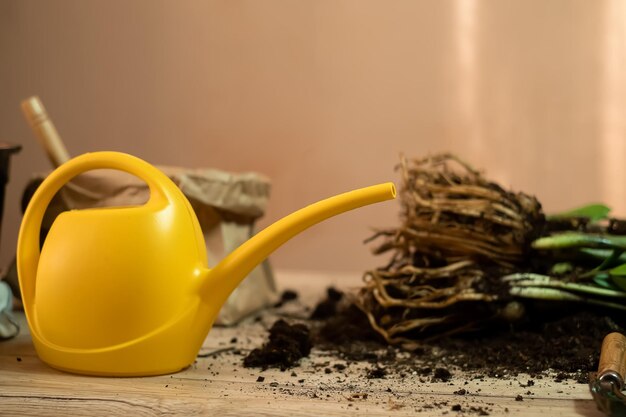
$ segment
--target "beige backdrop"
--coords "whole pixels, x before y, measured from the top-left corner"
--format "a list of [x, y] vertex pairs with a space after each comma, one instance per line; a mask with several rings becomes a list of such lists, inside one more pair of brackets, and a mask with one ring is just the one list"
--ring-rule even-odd
[[[3, 228], [0, 264], [5, 265], [13, 254], [20, 217], [17, 201], [30, 174], [50, 167], [20, 114], [19, 101], [35, 93], [42, 98], [72, 154], [105, 149], [129, 152], [154, 163], [264, 173], [273, 179], [272, 200], [264, 224], [325, 196], [374, 183], [398, 179], [394, 169], [400, 152], [416, 155], [450, 149], [484, 169], [504, 185], [536, 194], [549, 212], [596, 200], [608, 202], [622, 215], [626, 215], [624, 118], [626, 101], [625, 42], [626, 7], [622, 1], [509, 0], [477, 1], [291, 1], [160, 1], [126, 0], [68, 1], [0, 0], [0, 139], [20, 143], [25, 149], [14, 159]], [[380, 264], [361, 243], [372, 227], [396, 224], [397, 205], [391, 203], [363, 209], [316, 226], [277, 251], [272, 259], [277, 267], [359, 271]]]

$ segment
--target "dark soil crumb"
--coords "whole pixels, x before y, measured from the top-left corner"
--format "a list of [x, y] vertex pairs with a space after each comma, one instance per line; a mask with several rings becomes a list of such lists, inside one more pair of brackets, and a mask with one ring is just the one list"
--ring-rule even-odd
[[343, 297], [343, 293], [340, 291], [332, 287], [327, 289], [327, 298], [318, 303], [310, 317], [311, 319], [318, 320], [324, 319], [328, 318], [332, 316], [337, 312], [337, 308], [339, 303]]
[[476, 407], [472, 406], [471, 408], [470, 406], [470, 411], [480, 416], [487, 416], [491, 414], [487, 411], [487, 410], [482, 407]]
[[261, 349], [257, 348], [251, 351], [248, 356], [244, 358], [244, 367], [258, 367], [265, 369], [272, 367], [280, 368], [283, 371], [296, 365], [301, 358], [309, 355], [312, 346], [309, 334], [309, 328], [302, 324], [298, 324], [290, 325], [282, 319], [275, 322], [270, 330], [269, 341]]
[[486, 416], [490, 415], [490, 409], [480, 406], [470, 406], [464, 409], [460, 404], [455, 404], [451, 406], [451, 411], [460, 412], [464, 413], [463, 415], [467, 414], [471, 415]]
[[370, 370], [369, 370], [366, 376], [369, 379], [377, 379], [384, 378], [387, 374], [387, 372], [385, 368], [376, 367]]
[[515, 401], [523, 401], [523, 397], [522, 395], [518, 395], [515, 397]]
[[298, 299], [299, 296], [297, 292], [292, 290], [285, 290], [281, 295], [281, 297], [279, 301], [273, 307], [277, 308], [281, 307], [288, 302]]
[[441, 368], [436, 368], [433, 376], [432, 381], [433, 382], [441, 381], [442, 382], [447, 382], [451, 379], [452, 375], [449, 370], [439, 367]]
[[257, 380], [255, 381], [258, 382], [264, 382], [265, 378], [265, 377], [262, 376], [258, 376]]
[[334, 364], [333, 367], [335, 369], [338, 371], [342, 371], [346, 369], [346, 365], [341, 363], [336, 363], [338, 364]]
[[417, 371], [419, 375], [426, 376], [431, 374], [432, 370], [432, 368], [428, 367], [423, 367], [417, 370]]
[[554, 381], [557, 382], [561, 382], [569, 377], [568, 376], [568, 375], [563, 372], [559, 372], [555, 377]]
[[17, 362], [21, 362], [22, 360], [22, 358], [20, 357], [16, 357]]
[[233, 337], [232, 339], [231, 337], [230, 343], [232, 344], [236, 344], [238, 341], [237, 337]]
[[460, 389], [456, 391], [454, 391], [454, 394], [459, 395], [464, 395], [468, 392], [464, 389]]

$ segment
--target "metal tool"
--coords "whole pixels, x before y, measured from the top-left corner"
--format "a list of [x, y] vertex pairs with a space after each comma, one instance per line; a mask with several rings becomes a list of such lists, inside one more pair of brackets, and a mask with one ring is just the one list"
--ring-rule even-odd
[[598, 373], [590, 373], [590, 389], [599, 410], [612, 417], [626, 417], [626, 396], [622, 391], [624, 388], [624, 376], [626, 373], [626, 336], [616, 332], [607, 335], [603, 340], [598, 369]]

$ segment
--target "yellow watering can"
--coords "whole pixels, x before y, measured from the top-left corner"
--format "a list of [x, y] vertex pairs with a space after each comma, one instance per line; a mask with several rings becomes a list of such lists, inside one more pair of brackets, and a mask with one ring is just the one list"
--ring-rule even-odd
[[[208, 268], [204, 241], [197, 218], [188, 201], [172, 181], [152, 165], [130, 155], [113, 152], [96, 152], [77, 157], [60, 166], [42, 183], [29, 204], [20, 229], [17, 252], [17, 265], [24, 306], [36, 350], [43, 361], [58, 369], [85, 374], [116, 376], [156, 375], [179, 371], [193, 362], [222, 305], [244, 277], [258, 264], [287, 240], [322, 220], [349, 210], [396, 197], [393, 183], [377, 185], [349, 192], [315, 203], [274, 223], [235, 250], [213, 269]], [[76, 175], [92, 169], [116, 169], [135, 175], [147, 183], [150, 189], [150, 198], [144, 205], [77, 210], [62, 213], [55, 220], [40, 253], [39, 238], [41, 223], [48, 204], [59, 189]]]

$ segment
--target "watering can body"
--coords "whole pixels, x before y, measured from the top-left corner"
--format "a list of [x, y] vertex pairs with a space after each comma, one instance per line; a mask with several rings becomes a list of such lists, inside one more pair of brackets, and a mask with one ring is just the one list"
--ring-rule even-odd
[[[308, 210], [309, 215], [291, 215], [271, 226], [256, 240], [247, 242], [213, 269], [208, 269], [203, 238], [198, 221], [188, 201], [173, 182], [150, 164], [129, 155], [112, 152], [98, 152], [77, 157], [55, 170], [38, 189], [25, 213], [18, 242], [18, 272], [24, 305], [36, 350], [43, 361], [60, 370], [94, 375], [127, 376], [164, 374], [181, 370], [193, 362], [223, 303], [247, 272], [290, 237], [327, 217], [369, 203], [394, 197], [393, 185], [382, 186], [376, 193], [369, 192], [337, 202]], [[150, 188], [150, 198], [143, 206], [113, 207], [64, 212], [57, 217], [40, 252], [39, 247], [39, 228], [47, 205], [57, 191], [74, 176], [84, 171], [99, 168], [111, 168], [126, 171], [146, 181]]]

